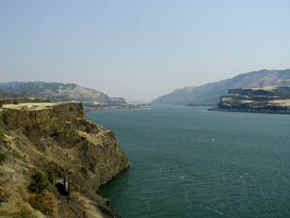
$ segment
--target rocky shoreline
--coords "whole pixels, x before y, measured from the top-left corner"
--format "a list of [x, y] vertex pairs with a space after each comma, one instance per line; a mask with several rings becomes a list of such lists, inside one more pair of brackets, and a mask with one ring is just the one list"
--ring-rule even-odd
[[231, 108], [225, 109], [217, 107], [211, 107], [213, 108], [209, 108], [208, 111], [213, 111], [230, 112], [235, 112], [252, 113], [260, 113], [277, 114], [290, 114], [290, 111], [286, 110], [277, 110], [265, 109], [267, 108], [263, 109], [257, 109], [259, 110], [254, 109], [238, 109], [240, 108], [235, 109]]
[[101, 110], [119, 110], [124, 109], [137, 110], [148, 109], [152, 109], [152, 105], [150, 104], [132, 104], [114, 105], [100, 105], [88, 104], [84, 104], [84, 107], [86, 111]]

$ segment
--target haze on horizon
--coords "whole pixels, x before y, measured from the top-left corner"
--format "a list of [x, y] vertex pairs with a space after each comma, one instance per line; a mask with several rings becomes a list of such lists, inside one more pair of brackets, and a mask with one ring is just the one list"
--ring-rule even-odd
[[10, 81], [48, 81], [73, 82], [105, 92], [112, 96], [121, 96], [131, 100], [148, 100], [167, 93], [177, 88], [202, 84], [231, 77], [240, 73], [262, 69], [280, 69], [289, 68], [290, 52], [290, 0], [281, 0], [233, 1], [229, 0], [219, 1], [161, 0], [135, 1], [131, 0], [115, 1], [111, 0], [65, 1], [10, 0], [0, 2], [0, 23], [1, 27], [0, 42], [0, 48], [1, 82]]

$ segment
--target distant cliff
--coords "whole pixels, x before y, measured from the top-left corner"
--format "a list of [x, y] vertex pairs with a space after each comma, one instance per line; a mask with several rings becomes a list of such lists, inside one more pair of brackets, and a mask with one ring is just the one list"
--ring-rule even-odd
[[265, 70], [255, 71], [239, 75], [232, 78], [216, 82], [206, 84], [201, 86], [193, 87], [186, 87], [182, 89], [178, 89], [166, 95], [160, 97], [154, 100], [153, 103], [158, 104], [196, 105], [216, 105], [219, 101], [220, 97], [226, 94], [229, 89], [244, 88], [256, 88], [268, 86], [290, 86], [290, 69], [285, 70]]
[[252, 112], [275, 113], [285, 113], [290, 114], [290, 87], [265, 87], [263, 88], [241, 89], [230, 89], [227, 94], [221, 97], [216, 110], [231, 111]]
[[102, 183], [104, 184], [128, 167], [128, 159], [117, 142], [113, 132], [102, 127], [85, 118], [82, 104], [78, 103], [64, 102], [55, 103], [47, 102], [41, 102], [22, 99], [20, 102], [10, 100], [0, 101], [0, 200], [0, 216], [9, 217], [45, 217], [49, 218], [68, 217], [73, 218], [80, 217], [84, 218], [117, 217], [108, 205], [107, 201], [95, 193]]
[[118, 98], [110, 97], [104, 93], [93, 89], [82, 87], [76, 84], [67, 84], [51, 82], [10, 82], [6, 83], [0, 83], [0, 98], [31, 97], [35, 97], [41, 99], [53, 101], [79, 101], [85, 104], [100, 106], [115, 106], [126, 105], [127, 103], [124, 98]]

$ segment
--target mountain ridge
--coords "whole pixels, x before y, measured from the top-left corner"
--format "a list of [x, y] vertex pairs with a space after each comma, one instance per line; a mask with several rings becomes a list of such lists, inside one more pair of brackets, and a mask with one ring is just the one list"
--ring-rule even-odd
[[199, 86], [186, 87], [179, 89], [177, 89], [170, 93], [166, 95], [161, 96], [153, 100], [152, 104], [164, 104], [187, 105], [214, 105], [218, 103], [220, 97], [227, 93], [228, 89], [239, 88], [256, 88], [267, 86], [290, 86], [290, 69], [278, 70], [274, 69], [270, 70], [266, 69], [261, 70], [253, 71], [245, 73], [239, 74], [233, 77], [215, 82], [207, 83], [203, 85]]
[[127, 103], [125, 99], [120, 97], [111, 97], [103, 92], [90, 88], [83, 87], [78, 85], [79, 84], [71, 83], [50, 82], [38, 81], [23, 82], [21, 81], [11, 81], [13, 82], [0, 83], [0, 97], [4, 98], [12, 96], [13, 97], [17, 96], [20, 97], [34, 97], [47, 100], [54, 101], [79, 101], [85, 104], [106, 105], [110, 106], [115, 105], [126, 105]]

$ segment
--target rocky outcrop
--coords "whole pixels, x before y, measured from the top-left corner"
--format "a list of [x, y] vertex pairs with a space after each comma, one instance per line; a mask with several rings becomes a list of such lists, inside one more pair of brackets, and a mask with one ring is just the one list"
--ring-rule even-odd
[[97, 189], [128, 167], [128, 159], [117, 142], [113, 132], [102, 127], [85, 118], [82, 104], [75, 102], [66, 102], [55, 103], [43, 102], [23, 102], [15, 104], [3, 104], [0, 108], [0, 215], [11, 217], [32, 217], [116, 217], [115, 213], [109, 207], [106, 200], [96, 194]]
[[216, 110], [231, 111], [252, 112], [275, 113], [279, 113], [286, 114], [290, 113], [290, 87], [265, 87], [263, 88], [241, 89], [229, 89], [228, 94], [221, 97]]

